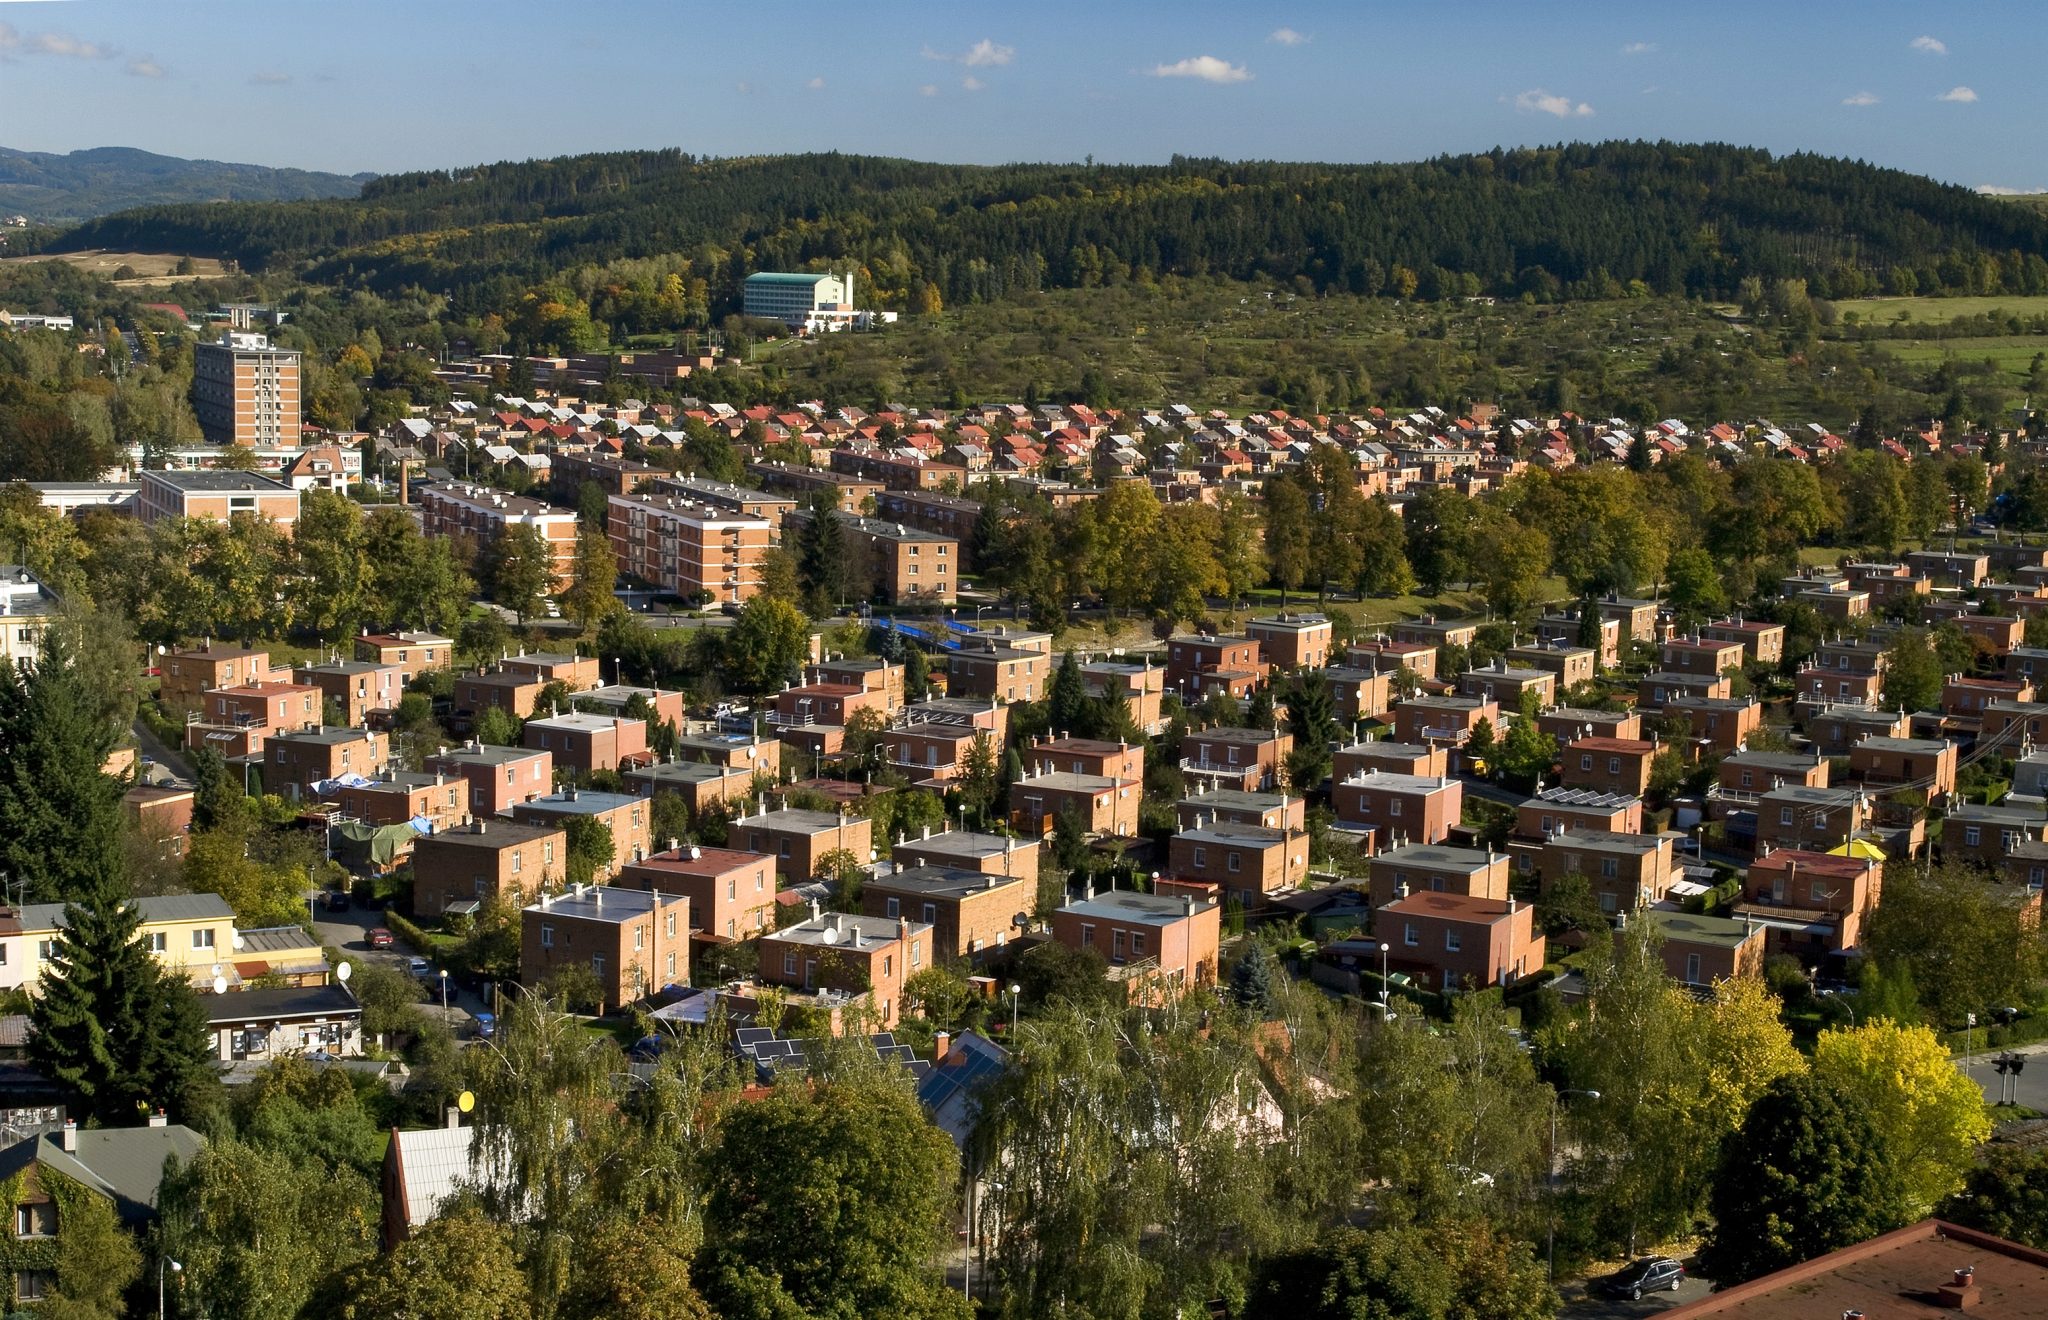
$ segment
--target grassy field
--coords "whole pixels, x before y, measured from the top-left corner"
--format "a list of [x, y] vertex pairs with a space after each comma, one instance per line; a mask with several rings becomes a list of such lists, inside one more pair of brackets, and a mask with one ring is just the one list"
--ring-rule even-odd
[[[62, 261], [111, 280], [118, 288], [143, 289], [167, 285], [181, 279], [222, 277], [226, 272], [221, 262], [213, 258], [193, 258], [193, 275], [176, 277], [173, 272], [183, 258], [178, 254], [119, 252], [90, 250], [76, 253], [5, 258], [0, 261], [13, 264], [43, 261]], [[135, 273], [132, 278], [113, 279], [114, 273], [125, 265]]]
[[2048, 351], [2048, 337], [2032, 336], [2000, 336], [2002, 337], [1903, 341], [1889, 342], [1882, 345], [1883, 350], [1905, 363], [1918, 366], [1932, 365], [1949, 359], [1974, 364], [1989, 361], [2016, 381], [2025, 381], [2035, 356]]
[[1942, 324], [1966, 317], [1991, 314], [2030, 316], [2048, 313], [2048, 296], [2001, 295], [1977, 297], [1884, 297], [1841, 301], [1836, 304], [1837, 311], [1845, 315], [1853, 313], [1864, 323], [1888, 324], [1903, 320], [1917, 323]]

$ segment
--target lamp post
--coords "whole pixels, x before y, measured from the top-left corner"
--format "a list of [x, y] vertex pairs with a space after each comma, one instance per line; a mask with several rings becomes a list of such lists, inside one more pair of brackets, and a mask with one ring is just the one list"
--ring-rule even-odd
[[183, 1266], [181, 1262], [165, 1257], [160, 1259], [158, 1283], [159, 1287], [159, 1300], [158, 1315], [160, 1320], [165, 1315], [165, 1292], [164, 1283], [166, 1266], [172, 1272], [177, 1273], [182, 1272]]
[[441, 997], [441, 1005], [445, 1019], [448, 1007], [448, 970], [444, 967], [439, 969], [439, 977]]
[[1018, 1028], [1018, 1012], [1021, 999], [1021, 985], [1013, 982], [1009, 987], [1009, 993], [1012, 999], [1011, 1038], [1013, 1042]]
[[1554, 1250], [1556, 1218], [1555, 1202], [1557, 1171], [1556, 1162], [1558, 1103], [1563, 1096], [1577, 1095], [1596, 1100], [1602, 1096], [1598, 1090], [1566, 1090], [1553, 1090], [1550, 1106], [1550, 1132], [1546, 1174], [1549, 1209], [1546, 1255], [1548, 1276], [1554, 1282], [1555, 1274]]
[[1383, 1023], [1391, 1020], [1389, 1000], [1388, 959], [1390, 944], [1384, 941], [1379, 944], [1379, 951], [1382, 965], [1379, 993], [1379, 1005], [1381, 1009]]

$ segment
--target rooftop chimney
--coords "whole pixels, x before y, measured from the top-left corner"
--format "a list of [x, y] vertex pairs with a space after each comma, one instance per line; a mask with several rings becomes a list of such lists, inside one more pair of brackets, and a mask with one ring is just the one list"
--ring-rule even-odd
[[451, 1130], [460, 1128], [460, 1108], [451, 1105], [445, 1109], [445, 1127]]
[[167, 1113], [160, 1108], [151, 1112], [147, 1125], [151, 1128], [163, 1128], [167, 1126]]
[[77, 1149], [78, 1128], [75, 1120], [67, 1119], [64, 1123], [61, 1136], [62, 1149], [67, 1153], [76, 1153]]

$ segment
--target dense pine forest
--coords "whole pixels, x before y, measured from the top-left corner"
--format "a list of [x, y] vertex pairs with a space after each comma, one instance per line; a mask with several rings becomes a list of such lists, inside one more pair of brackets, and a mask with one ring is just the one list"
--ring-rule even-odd
[[[1450, 156], [1412, 164], [1334, 165], [1177, 159], [1165, 166], [1053, 165], [959, 166], [833, 154], [737, 159], [700, 159], [675, 150], [594, 155], [390, 176], [367, 183], [360, 199], [148, 207], [103, 218], [42, 238], [45, 249], [171, 250], [388, 294], [409, 288], [447, 293], [459, 314], [506, 312], [532, 289], [575, 267], [666, 258], [684, 279], [676, 307], [704, 316], [730, 311], [744, 273], [862, 261], [877, 301], [910, 309], [1000, 301], [1016, 293], [1176, 275], [1278, 279], [1308, 291], [1448, 299], [1484, 295], [1567, 302], [1642, 293], [1733, 299], [1746, 279], [1805, 279], [1815, 296], [2048, 293], [2048, 213], [1865, 163], [1720, 145], [1619, 142]], [[645, 314], [623, 317], [634, 330], [666, 328]]]

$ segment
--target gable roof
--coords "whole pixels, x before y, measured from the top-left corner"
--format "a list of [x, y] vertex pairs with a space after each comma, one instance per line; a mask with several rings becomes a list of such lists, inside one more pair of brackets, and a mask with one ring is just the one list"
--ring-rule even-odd
[[133, 1227], [155, 1218], [157, 1197], [167, 1157], [188, 1164], [205, 1145], [200, 1134], [179, 1124], [154, 1127], [76, 1130], [76, 1152], [65, 1151], [63, 1132], [46, 1132], [0, 1151], [0, 1177], [10, 1177], [35, 1163], [51, 1168], [110, 1199], [122, 1223]]

